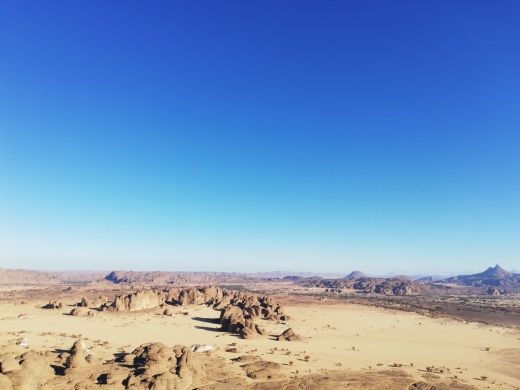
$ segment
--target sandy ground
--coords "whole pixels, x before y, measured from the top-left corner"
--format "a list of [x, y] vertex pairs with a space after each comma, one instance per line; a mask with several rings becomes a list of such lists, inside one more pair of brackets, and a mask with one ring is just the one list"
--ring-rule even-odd
[[[439, 374], [447, 379], [456, 376], [469, 384], [480, 388], [503, 389], [520, 389], [520, 332], [504, 328], [428, 318], [412, 313], [350, 304], [324, 305], [317, 304], [289, 306], [286, 311], [293, 317], [288, 324], [307, 340], [300, 342], [279, 342], [269, 336], [251, 340], [242, 340], [236, 336], [218, 331], [219, 325], [212, 320], [218, 318], [219, 312], [205, 306], [188, 308], [189, 315], [178, 314], [169, 317], [154, 313], [100, 313], [95, 317], [75, 317], [68, 315], [72, 307], [66, 306], [60, 310], [50, 310], [37, 307], [48, 302], [30, 300], [27, 305], [0, 302], [0, 353], [12, 351], [23, 353], [25, 349], [12, 343], [18, 336], [28, 337], [29, 348], [38, 350], [69, 349], [77, 336], [86, 339], [95, 356], [110, 360], [123, 348], [128, 352], [143, 343], [159, 341], [167, 345], [213, 344], [220, 349], [214, 355], [232, 359], [253, 350], [267, 360], [283, 363], [288, 375], [326, 369], [374, 370], [387, 369], [395, 363], [402, 364], [402, 369], [420, 380], [427, 366], [446, 367], [452, 372]], [[260, 321], [270, 335], [280, 334], [287, 326], [267, 321]], [[225, 352], [226, 345], [236, 342], [239, 353]], [[30, 319], [17, 319], [19, 313], [27, 313], [35, 316]], [[480, 380], [480, 376], [488, 376], [487, 382]], [[304, 356], [310, 356], [310, 362], [304, 362]]]

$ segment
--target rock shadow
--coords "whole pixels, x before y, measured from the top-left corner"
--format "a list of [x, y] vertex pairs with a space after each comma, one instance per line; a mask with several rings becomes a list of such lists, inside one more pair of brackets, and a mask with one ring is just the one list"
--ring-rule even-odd
[[216, 324], [220, 324], [220, 319], [218, 318], [214, 318], [196, 317], [192, 317], [193, 320], [202, 322]]
[[224, 331], [220, 328], [215, 328], [204, 326], [195, 326], [196, 329], [200, 329], [215, 332], [222, 332]]

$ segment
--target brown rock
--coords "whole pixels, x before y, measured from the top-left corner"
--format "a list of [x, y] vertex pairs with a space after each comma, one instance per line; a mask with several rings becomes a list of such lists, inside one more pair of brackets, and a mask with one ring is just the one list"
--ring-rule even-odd
[[18, 370], [22, 368], [18, 361], [14, 357], [8, 356], [3, 359], [0, 363], [0, 373], [4, 374], [10, 371]]
[[278, 337], [278, 341], [301, 341], [303, 338], [295, 333], [293, 329], [291, 328], [290, 328], [286, 330], [279, 336]]
[[148, 309], [157, 307], [165, 303], [166, 297], [162, 291], [154, 290], [144, 290], [126, 295], [117, 295], [113, 303], [107, 308], [111, 311], [135, 311]]

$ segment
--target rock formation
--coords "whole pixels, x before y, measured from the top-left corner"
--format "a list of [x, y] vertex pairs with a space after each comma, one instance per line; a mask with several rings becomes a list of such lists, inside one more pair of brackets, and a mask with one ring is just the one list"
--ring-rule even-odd
[[[17, 367], [12, 358], [4, 360], [2, 363], [2, 375], [0, 375], [0, 383], [6, 387], [0, 387], [3, 389], [24, 390], [31, 390], [36, 389], [41, 385], [54, 376], [54, 372], [45, 354], [40, 353], [31, 350], [14, 359], [18, 365]], [[7, 362], [12, 366], [8, 368], [6, 364]]]
[[271, 379], [275, 379], [283, 377], [281, 370], [281, 365], [278, 363], [266, 361], [260, 359], [246, 364], [243, 367], [243, 368], [247, 376], [253, 379], [262, 380]]
[[54, 300], [55, 301], [49, 301], [49, 303], [47, 305], [43, 306], [43, 308], [48, 309], [61, 309], [63, 306], [62, 302], [58, 302]]
[[85, 297], [83, 297], [81, 302], [77, 305], [83, 307], [87, 307], [98, 308], [104, 305], [108, 302], [108, 299], [104, 296], [100, 296], [90, 301]]
[[165, 303], [166, 297], [162, 291], [156, 290], [144, 290], [126, 295], [118, 295], [110, 306], [104, 305], [103, 310], [114, 311], [135, 311], [155, 308]]
[[97, 311], [89, 310], [88, 308], [78, 307], [76, 308], [71, 310], [70, 314], [71, 316], [84, 317], [95, 317], [97, 313], [95, 312]]
[[91, 355], [90, 351], [86, 347], [84, 341], [79, 340], [74, 343], [72, 349], [71, 347], [70, 355], [68, 355], [65, 362], [64, 367], [69, 370], [71, 369], [75, 369], [87, 366], [90, 363], [87, 359], [88, 356]]
[[402, 280], [394, 278], [370, 278], [366, 277], [358, 279], [333, 279], [311, 278], [301, 281], [300, 284], [306, 287], [315, 287], [328, 288], [330, 292], [338, 292], [344, 289], [350, 289], [359, 290], [366, 293], [373, 293], [387, 295], [413, 295], [429, 293], [443, 293], [449, 291], [451, 287], [430, 283], [420, 283], [409, 280]]
[[303, 339], [302, 337], [296, 334], [292, 328], [288, 328], [290, 329], [285, 330], [282, 334], [278, 336], [278, 341], [302, 341]]
[[[120, 364], [112, 361], [105, 364], [95, 363], [82, 341], [76, 341], [69, 353], [62, 353], [58, 362], [48, 353], [27, 352], [15, 358], [11, 356], [0, 356], [0, 390], [39, 390], [54, 389], [95, 390], [99, 389], [114, 390], [139, 390], [143, 389], [164, 390], [188, 390], [206, 383], [226, 383], [226, 380], [236, 383], [236, 374], [229, 370], [224, 360], [192, 352], [189, 347], [177, 346], [170, 348], [160, 343], [143, 344], [132, 352], [121, 357]], [[50, 364], [61, 365], [62, 374], [57, 376]]]
[[289, 318], [285, 313], [283, 306], [275, 302], [270, 297], [260, 297], [237, 292], [233, 294], [226, 294], [221, 301], [215, 304], [215, 308], [220, 308], [224, 302], [230, 302], [221, 310], [220, 321], [223, 330], [232, 333], [239, 333], [243, 338], [248, 339], [253, 338], [259, 335], [264, 335], [265, 331], [256, 322], [257, 319], [262, 319], [275, 321], [278, 320], [286, 320]]

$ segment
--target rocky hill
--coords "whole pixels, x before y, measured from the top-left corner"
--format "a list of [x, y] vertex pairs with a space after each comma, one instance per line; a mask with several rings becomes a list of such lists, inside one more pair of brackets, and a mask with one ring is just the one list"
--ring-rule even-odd
[[367, 278], [367, 275], [360, 271], [353, 271], [348, 275], [344, 278], [347, 279], [351, 280], [354, 279]]
[[490, 287], [515, 288], [520, 288], [520, 274], [514, 274], [502, 268], [498, 265], [494, 267], [489, 267], [485, 272], [468, 275], [461, 275], [445, 279], [443, 282], [467, 286], [480, 287]]
[[30, 285], [41, 284], [61, 284], [61, 281], [57, 278], [53, 276], [48, 273], [37, 271], [14, 269], [4, 269], [0, 268], [0, 285], [15, 285], [26, 284]]
[[180, 286], [209, 284], [251, 281], [255, 279], [244, 274], [208, 272], [185, 272], [181, 273], [156, 271], [152, 272], [126, 271], [113, 271], [103, 279], [118, 284], [123, 283], [135, 285], [152, 286], [159, 286], [176, 285]]
[[343, 289], [350, 289], [359, 290], [365, 293], [373, 293], [387, 295], [416, 295], [432, 293], [442, 293], [450, 290], [450, 287], [428, 283], [420, 283], [409, 280], [404, 280], [393, 278], [366, 278], [356, 279], [332, 279], [310, 278], [300, 282], [301, 285], [307, 287], [318, 287], [330, 289], [339, 293]]
[[54, 271], [47, 273], [63, 282], [68, 283], [86, 283], [102, 279], [106, 276], [108, 272], [104, 271]]

